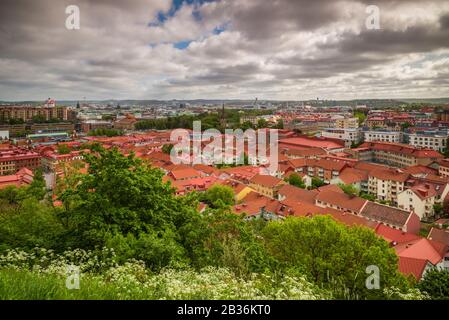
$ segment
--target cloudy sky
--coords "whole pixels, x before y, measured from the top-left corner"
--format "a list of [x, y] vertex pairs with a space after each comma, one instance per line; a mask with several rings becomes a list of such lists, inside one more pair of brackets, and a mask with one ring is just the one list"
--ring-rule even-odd
[[[0, 0], [0, 100], [42, 100], [50, 96], [58, 99], [127, 99], [193, 99], [197, 98], [242, 99], [328, 99], [449, 97], [449, 1], [402, 0], [398, 1], [374, 0], [272, 0], [221, 0], [215, 1], [171, 0]], [[65, 26], [67, 15], [64, 8], [69, 5], [77, 5], [80, 10], [80, 30], [68, 30]], [[380, 29], [367, 29], [367, 5], [377, 5], [380, 10]]]

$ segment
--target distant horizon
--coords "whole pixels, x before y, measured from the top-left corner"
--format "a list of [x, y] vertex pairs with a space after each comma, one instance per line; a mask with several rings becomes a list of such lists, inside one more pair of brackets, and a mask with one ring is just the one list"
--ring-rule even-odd
[[[432, 100], [447, 100], [447, 103], [449, 103], [449, 96], [445, 97], [423, 98], [368, 98], [346, 99], [307, 99], [303, 100], [285, 99], [258, 99], [257, 102], [311, 102], [322, 101], [345, 102], [349, 101], [353, 102], [360, 101], [386, 101], [390, 100], [403, 102], [417, 100], [421, 101]], [[187, 99], [176, 98], [172, 99], [139, 99], [129, 98], [119, 99], [115, 98], [101, 99], [59, 99], [52, 97], [51, 98], [56, 100], [56, 102], [60, 101], [65, 102], [94, 102], [117, 101], [156, 101], [160, 102], [177, 101], [213, 101], [217, 102], [224, 101], [254, 102], [256, 99], [239, 99], [227, 98], [229, 99], [209, 98]], [[7, 100], [1, 100], [0, 98], [0, 103], [4, 103], [31, 102], [45, 102], [48, 97], [43, 99]]]

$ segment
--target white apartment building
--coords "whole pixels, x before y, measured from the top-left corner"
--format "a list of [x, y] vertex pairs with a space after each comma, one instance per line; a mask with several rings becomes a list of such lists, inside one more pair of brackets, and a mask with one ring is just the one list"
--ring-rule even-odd
[[402, 132], [390, 131], [365, 131], [364, 134], [364, 141], [367, 142], [383, 142], [400, 143], [402, 139]]
[[398, 207], [405, 210], [409, 210], [415, 212], [419, 216], [421, 220], [424, 218], [428, 218], [434, 216], [434, 204], [441, 204], [447, 195], [449, 190], [449, 184], [444, 185], [435, 185], [428, 183], [423, 183], [404, 190], [398, 194]]
[[337, 128], [326, 128], [322, 130], [321, 131], [321, 135], [322, 137], [338, 139], [346, 141], [345, 142], [345, 147], [349, 148], [354, 143], [359, 143], [361, 140], [361, 130], [358, 128], [349, 128], [345, 129]]
[[409, 134], [408, 136], [409, 140], [409, 144], [415, 147], [426, 148], [432, 149], [438, 151], [443, 151], [446, 147], [446, 142], [448, 137], [447, 135], [439, 134], [419, 134], [413, 133], [415, 134]]
[[336, 119], [335, 123], [335, 127], [341, 129], [355, 129], [359, 127], [359, 125], [358, 118], [344, 118], [342, 119]]
[[409, 176], [409, 175], [396, 169], [385, 168], [387, 169], [378, 169], [373, 171], [369, 173], [368, 184], [368, 193], [372, 194], [379, 200], [383, 201], [387, 201], [394, 205], [398, 205], [398, 194], [402, 192], [405, 188], [405, 182]]

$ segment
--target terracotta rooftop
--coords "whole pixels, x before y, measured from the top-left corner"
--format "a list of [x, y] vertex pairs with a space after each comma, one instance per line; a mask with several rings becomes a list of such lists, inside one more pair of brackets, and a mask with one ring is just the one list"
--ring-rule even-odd
[[427, 260], [423, 259], [416, 258], [404, 257], [399, 256], [398, 266], [401, 273], [405, 275], [411, 275], [417, 280], [421, 279], [423, 273], [428, 262]]
[[352, 184], [364, 181], [368, 181], [368, 172], [364, 170], [361, 170], [353, 168], [346, 168], [340, 173], [339, 178], [343, 183], [348, 184]]
[[329, 150], [334, 149], [340, 149], [344, 147], [345, 146], [332, 140], [326, 139], [313, 138], [305, 137], [295, 137], [293, 138], [288, 138], [279, 140], [279, 145], [285, 147], [285, 145], [293, 145], [306, 147], [310, 147], [321, 148]]
[[317, 167], [322, 168], [325, 170], [331, 170], [340, 172], [342, 170], [348, 165], [343, 161], [332, 160], [320, 159], [306, 159], [306, 165], [309, 167]]
[[429, 174], [435, 175], [439, 172], [438, 171], [432, 168], [426, 167], [428, 166], [417, 165], [415, 166], [411, 166], [403, 169], [404, 172], [412, 175]]
[[344, 211], [349, 210], [358, 213], [362, 210], [367, 201], [367, 200], [355, 196], [351, 196], [344, 193], [338, 192], [331, 190], [320, 191], [316, 198], [317, 203], [321, 202], [327, 204], [325, 205], [330, 205], [337, 206], [339, 210]]
[[316, 147], [300, 149], [292, 148], [288, 148], [284, 147], [282, 151], [286, 154], [290, 156], [303, 157], [303, 158], [308, 157], [323, 155], [326, 155], [327, 153], [324, 149], [320, 148], [314, 148]]
[[190, 168], [179, 168], [181, 169], [174, 168], [171, 172], [171, 174], [175, 180], [188, 179], [198, 178], [202, 176], [202, 174], [198, 171], [194, 169], [189, 167]]
[[447, 245], [443, 244], [439, 242], [433, 241], [423, 238], [415, 240], [398, 244], [394, 247], [398, 255], [401, 257], [420, 259], [424, 259], [429, 261], [434, 265], [438, 264], [444, 257], [447, 252]]
[[316, 190], [307, 190], [303, 189], [287, 184], [285, 184], [279, 189], [278, 194], [281, 196], [286, 197], [286, 199], [293, 200], [299, 202], [315, 205], [315, 200], [318, 193]]
[[389, 180], [399, 182], [404, 182], [408, 179], [410, 175], [398, 169], [390, 168], [383, 168], [379, 169], [373, 170], [369, 173], [369, 175], [381, 180]]
[[250, 183], [251, 183], [259, 185], [263, 185], [261, 186], [272, 188], [278, 185], [286, 183], [284, 181], [280, 179], [269, 175], [264, 175], [258, 174], [256, 175], [250, 179]]
[[420, 184], [410, 187], [412, 188], [408, 188], [413, 192], [421, 199], [425, 199], [433, 197], [437, 195], [438, 195], [438, 193], [434, 186], [429, 184]]
[[435, 158], [439, 159], [444, 157], [440, 153], [432, 149], [419, 149], [409, 145], [405, 144], [394, 143], [386, 142], [365, 142], [359, 147], [366, 148], [370, 148], [376, 150], [388, 152], [406, 154], [418, 158]]
[[435, 228], [433, 227], [428, 235], [427, 239], [435, 241], [440, 242], [446, 245], [449, 245], [449, 232], [446, 231], [441, 229]]
[[361, 215], [370, 219], [392, 225], [394, 226], [403, 227], [406, 223], [411, 213], [406, 211], [368, 201], [362, 211]]
[[383, 224], [379, 224], [376, 228], [375, 231], [378, 235], [383, 237], [387, 242], [393, 243], [393, 242], [397, 244], [416, 240], [421, 238], [421, 237], [412, 233], [406, 232], [396, 229], [394, 229]]

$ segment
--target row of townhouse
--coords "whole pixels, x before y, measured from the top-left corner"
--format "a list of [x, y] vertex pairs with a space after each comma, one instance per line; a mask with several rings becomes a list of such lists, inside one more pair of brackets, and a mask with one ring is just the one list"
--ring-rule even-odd
[[371, 202], [360, 198], [347, 195], [334, 186], [328, 186], [313, 190], [305, 190], [287, 184], [278, 189], [278, 198], [274, 199], [253, 191], [246, 194], [239, 203], [235, 205], [233, 209], [236, 214], [245, 214], [247, 219], [259, 218], [269, 220], [282, 219], [287, 216], [306, 217], [311, 217], [319, 215], [329, 215], [337, 221], [350, 227], [355, 226], [363, 226], [371, 229], [379, 236], [386, 240], [395, 251], [399, 261], [398, 268], [401, 273], [413, 276], [416, 280], [420, 280], [428, 270], [435, 267], [443, 269], [449, 269], [449, 256], [448, 252], [449, 234], [443, 230], [433, 228], [427, 238], [419, 236], [420, 224], [419, 219], [415, 213]]
[[381, 163], [400, 168], [418, 165], [428, 165], [440, 159], [444, 158], [442, 154], [432, 149], [421, 149], [408, 145], [395, 143], [381, 142], [365, 142], [358, 149], [348, 150], [354, 158], [365, 161]]
[[309, 177], [314, 177], [318, 178], [322, 180], [326, 183], [330, 183], [334, 179], [338, 177], [344, 168], [348, 167], [348, 164], [346, 162], [342, 161], [323, 159], [296, 159], [283, 162], [289, 166], [297, 173], [305, 175]]
[[441, 152], [446, 149], [447, 140], [448, 136], [447, 131], [433, 132], [424, 132], [407, 133], [403, 134], [402, 132], [395, 131], [375, 130], [372, 130], [363, 132], [365, 142], [377, 142], [400, 143], [404, 142], [405, 143], [416, 148], [430, 149]]
[[415, 147], [433, 149], [433, 150], [442, 152], [446, 149], [448, 136], [446, 131], [446, 133], [432, 133], [426, 134], [414, 133], [405, 135], [406, 142]]
[[394, 205], [398, 205], [397, 198], [399, 193], [403, 191], [405, 187], [405, 183], [409, 176], [409, 174], [403, 172], [397, 169], [389, 168], [380, 168], [370, 172], [368, 178], [368, 193], [375, 195], [378, 200], [385, 201], [393, 204]]
[[449, 191], [449, 181], [445, 178], [434, 175], [436, 171], [430, 168], [421, 166], [412, 167], [405, 169], [400, 169], [367, 163], [360, 162], [351, 167], [346, 167], [337, 178], [331, 181], [332, 184], [351, 184], [359, 191], [373, 195], [377, 199], [388, 203], [404, 210], [412, 210], [422, 219], [433, 217], [435, 213], [434, 208], [434, 204], [443, 204]]
[[383, 142], [398, 143], [402, 142], [402, 132], [394, 131], [367, 131], [363, 132], [365, 142], [376, 142], [374, 141]]
[[332, 138], [342, 140], [344, 141], [345, 147], [349, 148], [352, 146], [351, 145], [359, 143], [362, 139], [362, 133], [360, 128], [326, 128], [321, 130], [321, 136], [327, 138]]
[[338, 188], [331, 188], [329, 186], [322, 189], [316, 197], [316, 205], [325, 208], [331, 208], [350, 214], [361, 216], [367, 219], [405, 232], [418, 233], [420, 229], [420, 218], [412, 211], [404, 210], [390, 206], [378, 204], [356, 196], [347, 195]]

